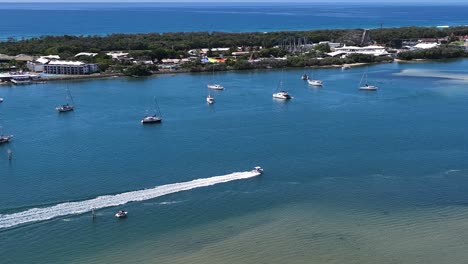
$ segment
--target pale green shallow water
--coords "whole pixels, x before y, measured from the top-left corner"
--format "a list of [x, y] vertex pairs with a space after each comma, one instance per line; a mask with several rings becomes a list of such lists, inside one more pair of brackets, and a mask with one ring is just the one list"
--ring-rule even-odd
[[[60, 116], [52, 109], [63, 101], [65, 84], [58, 82], [20, 87], [0, 87], [0, 96], [6, 99], [0, 106], [4, 130], [16, 136], [10, 145], [0, 147], [0, 213], [7, 216], [33, 208], [48, 207], [69, 201], [81, 201], [107, 194], [111, 195], [173, 183], [249, 170], [257, 164], [266, 168], [263, 176], [174, 193], [154, 199], [98, 210], [96, 221], [92, 222], [89, 214], [65, 215], [51, 220], [34, 222], [0, 230], [0, 247], [1, 263], [365, 263], [466, 263], [468, 244], [468, 165], [467, 137], [468, 85], [465, 78], [468, 59], [449, 62], [375, 65], [369, 67], [369, 78], [381, 88], [377, 93], [357, 92], [357, 85], [365, 68], [355, 68], [343, 72], [339, 69], [321, 69], [314, 74], [325, 82], [324, 88], [309, 88], [300, 78], [303, 70], [218, 73], [216, 77], [227, 89], [215, 94], [217, 102], [211, 108], [205, 104], [206, 84], [211, 78], [211, 74], [187, 74], [140, 79], [121, 78], [68, 83], [77, 103], [76, 112]], [[143, 128], [138, 122], [156, 94], [164, 116], [163, 124]], [[287, 103], [275, 102], [271, 97], [281, 77], [294, 99]], [[130, 212], [128, 219], [119, 222], [112, 216], [120, 207]], [[14, 151], [14, 159], [10, 164], [6, 158], [7, 147]], [[8, 221], [22, 220], [17, 217]]]

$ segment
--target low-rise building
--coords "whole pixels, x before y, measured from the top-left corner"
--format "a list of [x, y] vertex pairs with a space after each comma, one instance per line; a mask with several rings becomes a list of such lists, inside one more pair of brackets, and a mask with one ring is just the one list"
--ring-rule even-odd
[[88, 64], [83, 62], [77, 61], [69, 61], [53, 60], [44, 65], [44, 73], [53, 74], [59, 74], [76, 75], [89, 74], [98, 71], [98, 66], [95, 64]]

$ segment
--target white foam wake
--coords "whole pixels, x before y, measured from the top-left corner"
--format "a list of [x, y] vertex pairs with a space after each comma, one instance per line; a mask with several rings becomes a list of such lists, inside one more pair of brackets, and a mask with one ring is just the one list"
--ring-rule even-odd
[[254, 171], [238, 172], [222, 176], [218, 176], [207, 178], [196, 179], [191, 181], [158, 186], [154, 188], [128, 192], [112, 195], [99, 196], [93, 199], [81, 201], [60, 203], [56, 205], [42, 208], [34, 208], [16, 213], [0, 215], [0, 229], [13, 227], [18, 225], [27, 223], [47, 220], [58, 217], [75, 214], [81, 214], [86, 212], [90, 212], [93, 208], [98, 209], [116, 206], [125, 204], [129, 202], [142, 201], [159, 197], [165, 195], [207, 186], [238, 180], [252, 178], [261, 174]]

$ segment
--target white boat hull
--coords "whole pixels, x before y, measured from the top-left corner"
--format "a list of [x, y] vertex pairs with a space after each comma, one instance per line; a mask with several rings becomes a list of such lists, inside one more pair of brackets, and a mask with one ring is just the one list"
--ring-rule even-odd
[[218, 90], [222, 90], [225, 88], [221, 85], [217, 84], [210, 84], [206, 86], [210, 89]]
[[314, 86], [322, 86], [323, 84], [324, 83], [320, 80], [307, 80], [308, 84]]
[[379, 89], [377, 88], [379, 87], [370, 85], [368, 86], [363, 86], [359, 87], [359, 90], [371, 91], [375, 91]]

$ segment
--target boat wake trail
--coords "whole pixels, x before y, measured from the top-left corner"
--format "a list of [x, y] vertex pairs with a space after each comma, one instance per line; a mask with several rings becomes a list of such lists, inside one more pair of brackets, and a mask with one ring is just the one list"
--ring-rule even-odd
[[170, 194], [202, 187], [205, 187], [237, 180], [252, 178], [261, 174], [253, 170], [245, 172], [238, 172], [226, 175], [197, 179], [190, 181], [157, 186], [153, 188], [135, 191], [126, 192], [114, 195], [99, 196], [93, 199], [81, 201], [60, 203], [52, 206], [40, 208], [34, 208], [19, 212], [10, 214], [0, 214], [0, 229], [9, 228], [22, 224], [47, 220], [58, 217], [75, 214], [81, 214], [86, 212], [90, 212], [93, 208], [98, 209], [122, 205], [131, 202], [147, 200]]

